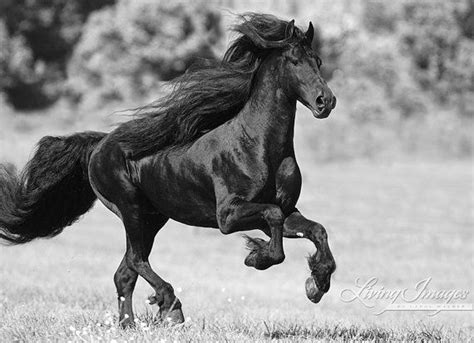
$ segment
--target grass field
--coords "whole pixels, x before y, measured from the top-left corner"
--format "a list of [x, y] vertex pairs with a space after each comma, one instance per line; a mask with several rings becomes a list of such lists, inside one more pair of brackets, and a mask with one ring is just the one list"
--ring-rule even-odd
[[[336, 163], [319, 166], [302, 161], [301, 166], [304, 176], [303, 192], [299, 208], [309, 217], [319, 221], [327, 227], [331, 246], [338, 266], [329, 292], [317, 306], [306, 299], [303, 283], [309, 274], [305, 256], [315, 248], [307, 241], [285, 241], [286, 261], [263, 272], [244, 267], [243, 261], [247, 253], [241, 235], [223, 236], [215, 230], [191, 228], [170, 221], [157, 237], [151, 262], [159, 274], [172, 283], [183, 304], [186, 322], [175, 328], [156, 327], [152, 322], [152, 314], [157, 309], [145, 304], [145, 298], [153, 292], [144, 281], [139, 280], [133, 303], [139, 320], [137, 329], [118, 330], [115, 292], [112, 277], [124, 251], [124, 231], [118, 219], [99, 204], [79, 222], [54, 239], [38, 241], [24, 246], [0, 248], [0, 341], [64, 341], [261, 341], [274, 339], [289, 340], [431, 340], [469, 341], [473, 336], [472, 312], [442, 312], [434, 316], [421, 312], [391, 312], [376, 316], [374, 309], [366, 308], [358, 301], [346, 303], [341, 300], [341, 290], [354, 287], [355, 279], [375, 277], [387, 288], [413, 288], [418, 281], [432, 277], [431, 287], [437, 289], [466, 289], [472, 292], [473, 242], [473, 172], [471, 162], [373, 164], [366, 162]], [[467, 303], [472, 303], [472, 294], [468, 295]], [[383, 306], [382, 300], [375, 305]]]

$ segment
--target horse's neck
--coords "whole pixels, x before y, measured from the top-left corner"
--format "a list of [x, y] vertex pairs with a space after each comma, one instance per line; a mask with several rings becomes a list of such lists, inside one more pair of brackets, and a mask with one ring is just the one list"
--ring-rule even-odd
[[287, 154], [293, 152], [293, 145], [294, 127], [296, 107], [296, 99], [290, 99], [285, 93], [281, 86], [280, 77], [280, 72], [275, 62], [268, 65], [262, 65], [257, 75], [253, 91], [249, 100], [237, 119], [246, 134], [250, 138], [256, 143], [265, 147], [273, 154]]

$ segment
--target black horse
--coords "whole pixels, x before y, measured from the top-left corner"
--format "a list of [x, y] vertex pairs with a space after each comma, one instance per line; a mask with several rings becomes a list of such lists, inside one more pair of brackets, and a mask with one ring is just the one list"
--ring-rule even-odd
[[155, 236], [170, 218], [189, 225], [217, 228], [224, 234], [259, 229], [270, 237], [269, 241], [247, 237], [250, 252], [244, 263], [261, 270], [282, 262], [285, 258], [281, 238], [307, 238], [314, 242], [317, 252], [308, 258], [311, 274], [306, 283], [306, 294], [316, 304], [328, 290], [335, 265], [323, 226], [304, 217], [295, 207], [300, 193], [301, 175], [295, 157], [293, 142], [296, 104], [299, 100], [318, 118], [327, 118], [337, 101], [320, 74], [321, 59], [310, 49], [314, 31], [311, 22], [306, 33], [294, 26], [294, 21], [288, 22], [264, 14], [245, 14], [235, 29], [240, 34], [227, 51], [222, 61], [195, 67], [173, 82], [176, 86], [170, 95], [139, 110], [136, 119], [122, 124], [110, 133], [87, 132], [65, 137], [43, 137], [36, 152], [19, 177], [9, 168], [2, 166], [0, 176], [0, 238], [12, 244], [25, 243], [35, 238], [55, 236], [89, 210], [97, 197], [124, 222], [127, 238], [126, 253], [114, 277], [119, 300], [120, 323], [125, 326], [133, 324], [132, 295], [138, 275], [142, 276], [157, 292], [149, 300], [159, 305], [159, 319], [174, 323], [183, 322], [182, 307], [171, 286], [153, 271], [148, 260]]

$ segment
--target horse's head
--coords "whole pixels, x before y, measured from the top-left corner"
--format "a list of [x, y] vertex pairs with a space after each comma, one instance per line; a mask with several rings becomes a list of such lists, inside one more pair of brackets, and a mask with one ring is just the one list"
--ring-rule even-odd
[[241, 84], [245, 85], [241, 95], [237, 97], [233, 96], [232, 99], [242, 99], [242, 104], [247, 101], [255, 75], [263, 61], [271, 61], [266, 65], [271, 65], [270, 73], [278, 73], [279, 85], [290, 98], [298, 100], [311, 110], [315, 118], [326, 118], [334, 108], [337, 100], [320, 74], [321, 61], [312, 48], [314, 33], [314, 26], [310, 23], [306, 32], [296, 27], [293, 20], [289, 22], [282, 20], [270, 15], [255, 13], [248, 13], [241, 16], [242, 22], [234, 27], [235, 31], [239, 33], [239, 37], [234, 41], [226, 52], [223, 61], [233, 69], [245, 71], [242, 75], [251, 75], [245, 82], [239, 81], [237, 85]]
[[327, 118], [336, 104], [336, 98], [324, 79], [322, 78], [320, 70], [321, 64], [321, 60], [313, 50], [311, 46], [314, 35], [314, 28], [310, 21], [308, 29], [304, 34], [298, 29], [294, 27], [294, 20], [288, 24], [287, 30], [289, 36], [296, 36], [296, 40], [282, 51], [285, 77], [289, 91], [293, 93], [299, 101], [312, 111], [315, 118]]

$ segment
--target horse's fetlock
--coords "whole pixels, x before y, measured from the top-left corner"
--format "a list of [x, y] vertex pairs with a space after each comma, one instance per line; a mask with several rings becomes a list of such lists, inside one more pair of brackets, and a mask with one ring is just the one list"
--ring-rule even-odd
[[327, 232], [325, 228], [321, 224], [317, 223], [312, 223], [312, 225], [310, 227], [310, 237], [312, 236], [314, 240], [315, 240], [320, 243], [322, 242], [326, 242], [328, 238]]
[[167, 283], [165, 283], [162, 287], [161, 292], [164, 294], [173, 294], [174, 296], [174, 290], [171, 284]]

